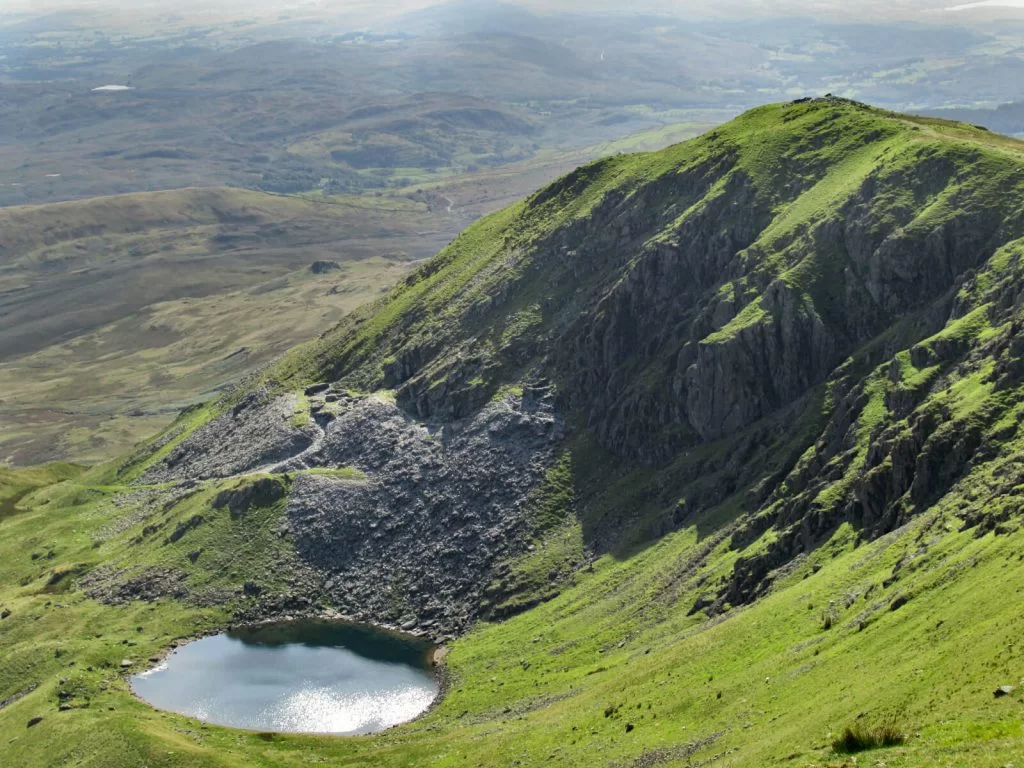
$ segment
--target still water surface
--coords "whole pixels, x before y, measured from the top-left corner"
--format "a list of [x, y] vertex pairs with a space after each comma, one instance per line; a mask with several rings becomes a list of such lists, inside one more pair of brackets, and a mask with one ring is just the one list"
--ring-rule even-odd
[[139, 697], [156, 707], [216, 724], [262, 731], [343, 734], [353, 735], [375, 732], [412, 719], [424, 712], [438, 695], [439, 684], [429, 669], [430, 645], [360, 625], [306, 621], [264, 626], [201, 639], [176, 650], [159, 667], [132, 678], [132, 688]]

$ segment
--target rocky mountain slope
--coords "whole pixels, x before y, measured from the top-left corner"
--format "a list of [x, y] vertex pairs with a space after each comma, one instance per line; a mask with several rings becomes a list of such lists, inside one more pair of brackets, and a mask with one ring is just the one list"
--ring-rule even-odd
[[[429, 718], [367, 742], [241, 738], [219, 731], [185, 741], [193, 765], [294, 765], [313, 749], [343, 765], [836, 765], [831, 736], [847, 724], [898, 721], [905, 744], [884, 754], [886, 765], [1002, 765], [1024, 750], [1020, 725], [1019, 591], [1024, 587], [1019, 510], [1024, 212], [1024, 145], [970, 126], [889, 113], [826, 97], [760, 108], [704, 136], [658, 153], [617, 156], [584, 167], [515, 206], [482, 220], [380, 300], [252, 378], [225, 400], [188, 411], [171, 428], [124, 460], [24, 495], [4, 533], [40, 556], [0, 566], [14, 615], [0, 629], [17, 662], [0, 680], [0, 697], [61, 667], [29, 641], [57, 621], [41, 596], [66, 589], [72, 614], [118, 634], [144, 616], [162, 629], [131, 636], [145, 648], [229, 621], [307, 612], [362, 619], [455, 640], [448, 697]], [[150, 714], [137, 704], [116, 719], [133, 746], [94, 745], [94, 754], [146, 756], [156, 764], [187, 721]], [[86, 702], [124, 701], [123, 679], [98, 663]], [[100, 637], [76, 644], [75, 655], [105, 658], [125, 650]], [[28, 765], [44, 764], [34, 732], [15, 747]], [[96, 710], [60, 722], [77, 734]], [[30, 691], [16, 711], [42, 706], [43, 696]]]
[[[727, 578], [709, 584], [704, 598], [716, 610], [753, 600], [770, 586], [772, 572], [807, 554], [848, 521], [867, 538], [884, 534], [930, 507], [975, 463], [1003, 462], [998, 435], [1013, 436], [1015, 408], [1019, 254], [1024, 246], [1024, 177], [1016, 144], [956, 124], [906, 119], [833, 98], [756, 110], [723, 128], [660, 154], [616, 157], [590, 165], [470, 230], [390, 294], [266, 373], [262, 385], [275, 392], [322, 379], [335, 391], [393, 391], [394, 412], [367, 414], [359, 435], [372, 434], [396, 416], [427, 431], [457, 437], [497, 402], [517, 410], [529, 392], [543, 391], [555, 415], [576, 425], [557, 450], [569, 456], [596, 447], [607, 463], [655, 472], [648, 503], [597, 509], [584, 498], [578, 510], [591, 553], [655, 537], [721, 507], [728, 508], [731, 547], [742, 555]], [[266, 428], [263, 411], [244, 402], [195, 434], [143, 476], [146, 481], [211, 477], [203, 462], [239, 453], [243, 459], [211, 473], [221, 477], [255, 469], [263, 460], [258, 440], [219, 431], [247, 420]], [[340, 465], [323, 446], [287, 466], [299, 469]], [[477, 466], [472, 473], [485, 488], [503, 483], [502, 470]], [[276, 436], [271, 453], [287, 456], [299, 427]], [[358, 467], [367, 459], [356, 449], [343, 459]], [[336, 409], [323, 407], [317, 419], [334, 422]], [[415, 466], [431, 462], [396, 450]], [[396, 519], [416, 517], [393, 505]], [[191, 456], [208, 443], [203, 459]]]

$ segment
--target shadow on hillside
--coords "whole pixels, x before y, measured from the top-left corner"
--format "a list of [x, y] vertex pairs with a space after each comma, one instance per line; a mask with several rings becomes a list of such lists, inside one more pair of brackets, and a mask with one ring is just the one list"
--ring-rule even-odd
[[727, 539], [740, 523], [770, 501], [772, 494], [821, 431], [824, 387], [818, 387], [796, 402], [740, 432], [716, 442], [697, 445], [679, 454], [674, 461], [659, 467], [639, 466], [609, 452], [590, 437], [570, 447], [577, 486], [577, 511], [587, 549], [598, 555], [609, 554], [620, 560], [632, 558], [674, 531], [695, 527], [699, 544]]

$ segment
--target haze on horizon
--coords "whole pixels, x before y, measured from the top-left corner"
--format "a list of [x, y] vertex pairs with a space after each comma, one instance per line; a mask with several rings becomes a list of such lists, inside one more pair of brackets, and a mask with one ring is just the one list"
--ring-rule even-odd
[[[503, 4], [521, 7], [536, 13], [578, 13], [586, 15], [625, 15], [661, 14], [680, 17], [728, 18], [810, 16], [865, 20], [940, 20], [949, 24], [979, 13], [989, 16], [1018, 15], [1024, 11], [1024, 0], [851, 0], [847, 2], [836, 0], [639, 0], [625, 7], [617, 0], [502, 0], [455, 0], [466, 4], [482, 6]], [[117, 0], [6, 0], [4, 10], [0, 12], [0, 23], [20, 18], [72, 12], [102, 16], [111, 21], [164, 15], [183, 16], [199, 21], [232, 18], [271, 18], [284, 14], [296, 18], [322, 15], [347, 19], [359, 24], [369, 24], [419, 10], [449, 4], [449, 0], [222, 0], [213, 5], [202, 0], [137, 0], [129, 11]]]

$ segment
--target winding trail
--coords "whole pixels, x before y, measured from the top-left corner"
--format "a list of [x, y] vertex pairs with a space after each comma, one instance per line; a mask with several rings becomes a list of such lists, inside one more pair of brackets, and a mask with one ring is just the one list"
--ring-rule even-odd
[[[317, 431], [310, 445], [300, 452], [287, 458], [230, 476], [234, 478], [263, 474], [276, 474], [308, 468], [305, 464], [305, 459], [317, 453], [322, 449], [326, 436], [326, 428], [334, 419], [334, 414], [326, 414], [322, 411], [323, 401], [311, 401], [309, 407], [310, 425]], [[314, 406], [319, 406], [318, 412], [314, 412]]]

